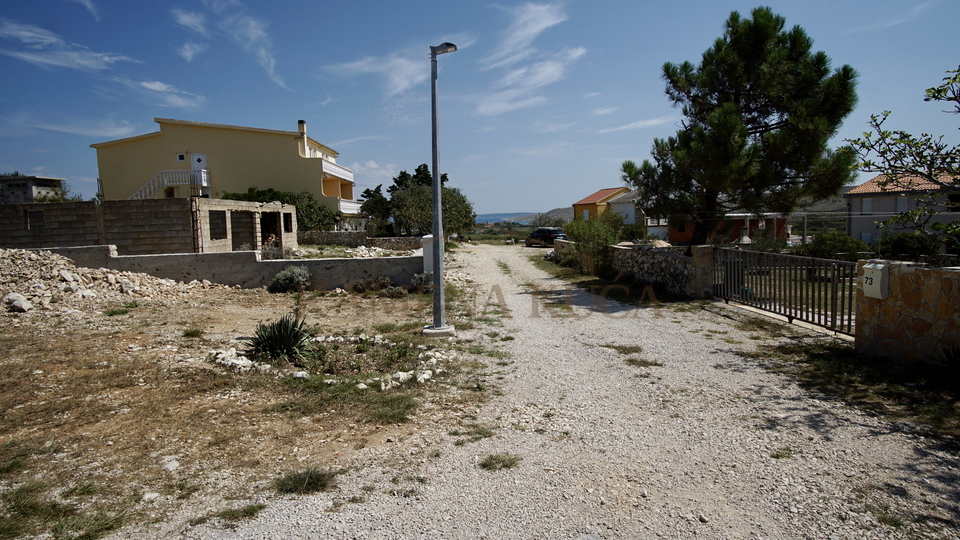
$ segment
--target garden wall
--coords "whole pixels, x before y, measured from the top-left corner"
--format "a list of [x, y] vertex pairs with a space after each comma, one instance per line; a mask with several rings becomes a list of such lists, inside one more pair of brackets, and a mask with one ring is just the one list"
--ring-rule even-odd
[[305, 259], [260, 261], [259, 252], [246, 251], [200, 254], [171, 254], [126, 256], [118, 255], [116, 246], [101, 246], [51, 248], [48, 250], [72, 259], [80, 267], [105, 268], [123, 271], [138, 272], [178, 281], [207, 280], [215, 283], [246, 288], [254, 288], [267, 285], [278, 272], [289, 265], [306, 266], [312, 275], [311, 289], [316, 290], [330, 290], [338, 287], [349, 289], [357, 279], [370, 279], [382, 276], [389, 277], [395, 284], [405, 286], [410, 284], [414, 274], [422, 273], [422, 256], [351, 259]]
[[[858, 261], [857, 269], [858, 283], [856, 298], [856, 323], [855, 344], [857, 352], [904, 362], [926, 361], [941, 351], [941, 346], [960, 346], [960, 268], [925, 268], [913, 263], [882, 260]], [[887, 265], [889, 280], [888, 297], [884, 299], [870, 298], [865, 295], [863, 289], [864, 264], [869, 262]]]
[[[697, 298], [713, 299], [713, 248], [709, 246], [690, 246], [692, 256], [681, 255], [673, 252], [679, 250], [684, 252], [689, 248], [683, 247], [641, 249], [625, 246], [612, 246], [612, 264], [615, 271], [638, 281], [661, 287], [670, 293]], [[569, 249], [573, 242], [561, 240], [556, 240], [554, 247], [555, 251], [560, 252]]]

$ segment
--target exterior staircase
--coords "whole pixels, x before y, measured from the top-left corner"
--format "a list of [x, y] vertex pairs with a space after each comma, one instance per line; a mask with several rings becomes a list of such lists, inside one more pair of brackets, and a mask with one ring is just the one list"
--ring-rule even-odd
[[162, 171], [131, 195], [127, 200], [138, 199], [146, 199], [151, 197], [156, 193], [169, 186], [196, 185], [202, 187], [209, 187], [209, 177], [207, 169], [198, 169], [196, 170], [174, 170]]

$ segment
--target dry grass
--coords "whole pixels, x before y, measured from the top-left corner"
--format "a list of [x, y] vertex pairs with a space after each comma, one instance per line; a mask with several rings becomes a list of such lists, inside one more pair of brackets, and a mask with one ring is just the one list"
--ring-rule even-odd
[[[7, 313], [0, 318], [0, 481], [0, 538], [49, 533], [57, 537], [96, 538], [129, 522], [147, 523], [164, 519], [169, 512], [185, 504], [204, 506], [203, 515], [213, 516], [233, 498], [249, 498], [251, 486], [268, 486], [296, 447], [292, 468], [302, 461], [326, 467], [388, 433], [401, 437], [413, 429], [402, 424], [422, 402], [434, 402], [435, 411], [453, 410], [484, 398], [482, 393], [462, 392], [441, 398], [439, 387], [425, 386], [412, 391], [372, 392], [352, 405], [336, 396], [319, 397], [268, 375], [232, 373], [206, 361], [208, 350], [242, 346], [230, 340], [251, 335], [258, 322], [277, 318], [291, 309], [290, 297], [257, 291], [211, 290], [188, 301], [168, 305], [146, 299], [122, 317], [99, 312], [64, 317], [39, 311], [22, 317]], [[307, 321], [321, 333], [348, 335], [357, 327], [369, 334], [383, 333], [396, 342], [421, 339], [408, 332], [429, 321], [429, 297], [399, 301], [316, 295], [302, 302]], [[452, 365], [448, 375], [457, 389], [460, 368]], [[203, 332], [184, 332], [194, 327], [197, 320], [204, 320]], [[341, 392], [357, 391], [354, 385], [339, 385]]]

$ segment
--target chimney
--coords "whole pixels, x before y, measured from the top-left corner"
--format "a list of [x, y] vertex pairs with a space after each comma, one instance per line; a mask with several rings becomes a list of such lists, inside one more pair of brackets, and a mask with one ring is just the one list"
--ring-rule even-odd
[[298, 120], [298, 132], [302, 135], [301, 157], [309, 157], [306, 130], [306, 120]]

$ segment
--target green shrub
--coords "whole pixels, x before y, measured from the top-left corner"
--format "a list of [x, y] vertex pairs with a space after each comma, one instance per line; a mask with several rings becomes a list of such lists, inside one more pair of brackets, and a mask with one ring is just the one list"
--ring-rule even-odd
[[856, 261], [860, 258], [871, 256], [863, 252], [871, 253], [870, 247], [866, 243], [842, 233], [832, 232], [825, 232], [816, 236], [813, 241], [799, 246], [794, 250], [794, 254], [803, 256], [830, 259], [838, 259], [850, 261]]
[[329, 490], [335, 486], [335, 479], [338, 473], [334, 471], [321, 471], [315, 468], [294, 473], [290, 473], [277, 480], [275, 485], [277, 492], [288, 494], [292, 493], [299, 494], [303, 494]]
[[255, 334], [250, 340], [251, 353], [257, 357], [275, 360], [287, 359], [297, 364], [306, 351], [308, 341], [311, 336], [309, 330], [305, 328], [305, 320], [292, 315], [284, 315], [277, 321], [264, 324], [258, 324]]
[[904, 231], [896, 234], [882, 235], [875, 246], [881, 258], [887, 259], [920, 262], [921, 260], [935, 262], [940, 256], [943, 243], [939, 237], [919, 234], [911, 231]]
[[308, 269], [304, 266], [294, 266], [290, 265], [276, 274], [267, 287], [268, 292], [275, 293], [300, 292], [306, 289], [309, 285], [311, 281], [311, 275]]
[[352, 286], [355, 293], [362, 294], [368, 291], [375, 292], [384, 290], [393, 286], [392, 279], [386, 276], [380, 276], [376, 278], [364, 280], [365, 279], [359, 279], [354, 282]]
[[576, 242], [567, 250], [573, 259], [576, 268], [583, 274], [595, 276], [599, 276], [608, 270], [610, 263], [611, 246], [619, 242], [623, 217], [617, 213], [608, 211], [590, 220], [576, 220], [565, 225], [564, 230], [571, 241]]
[[383, 289], [379, 292], [379, 296], [389, 298], [396, 299], [403, 298], [407, 296], [406, 290], [401, 287], [395, 286], [390, 286]]

